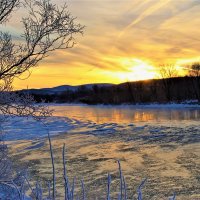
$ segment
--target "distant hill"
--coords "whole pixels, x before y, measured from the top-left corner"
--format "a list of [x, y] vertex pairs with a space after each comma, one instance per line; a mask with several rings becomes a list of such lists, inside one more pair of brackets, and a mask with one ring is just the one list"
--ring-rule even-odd
[[65, 85], [60, 86], [51, 88], [32, 89], [17, 91], [19, 93], [27, 93], [33, 95], [36, 101], [39, 102], [45, 101], [46, 102], [69, 103], [75, 103], [98, 104], [121, 104], [126, 103], [130, 104], [145, 103], [150, 103], [159, 102], [157, 103], [180, 102], [194, 100], [198, 101], [200, 104], [200, 77], [174, 77], [176, 78], [159, 79], [138, 81], [136, 82], [129, 82], [118, 84], [92, 84], [88, 84], [75, 86]]
[[99, 88], [104, 87], [109, 87], [114, 85], [115, 84], [103, 83], [99, 83], [95, 84], [85, 84], [76, 86], [66, 85], [59, 86], [50, 88], [32, 89], [30, 89], [20, 90], [16, 92], [25, 93], [25, 94], [28, 93], [35, 95], [58, 95], [63, 94], [61, 93], [68, 91], [75, 92], [79, 91], [77, 90], [83, 88], [89, 90], [91, 90], [94, 86], [98, 86]]

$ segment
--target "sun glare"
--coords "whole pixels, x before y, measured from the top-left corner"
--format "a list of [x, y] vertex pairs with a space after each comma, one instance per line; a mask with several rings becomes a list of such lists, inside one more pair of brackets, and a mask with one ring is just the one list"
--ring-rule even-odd
[[157, 77], [158, 75], [155, 67], [141, 60], [137, 59], [123, 59], [121, 62], [122, 65], [126, 67], [127, 71], [123, 73], [120, 75], [120, 79], [123, 81], [136, 81], [140, 80], [153, 79]]

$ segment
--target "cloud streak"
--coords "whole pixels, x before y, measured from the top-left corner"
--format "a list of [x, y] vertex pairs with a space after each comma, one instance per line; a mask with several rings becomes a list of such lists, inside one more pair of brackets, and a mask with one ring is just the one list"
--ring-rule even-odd
[[[119, 77], [128, 77], [132, 80], [135, 80], [133, 69], [142, 67], [136, 62], [126, 65], [124, 61], [139, 60], [147, 66], [154, 66], [156, 68], [159, 64], [172, 63], [179, 63], [183, 60], [198, 60], [200, 57], [199, 53], [200, 49], [200, 29], [197, 28], [200, 26], [200, 0], [181, 0], [177, 1], [171, 0], [122, 0], [72, 0], [68, 2], [70, 12], [77, 17], [78, 21], [86, 26], [85, 32], [83, 38], [79, 37], [77, 41], [78, 43], [74, 48], [64, 51], [57, 51], [41, 63], [41, 68], [34, 69], [31, 78], [24, 82], [17, 80], [15, 83], [18, 88], [26, 86], [35, 87], [52, 86], [62, 84], [77, 84], [95, 82], [111, 82], [118, 83], [125, 80]], [[20, 29], [20, 25], [16, 24], [12, 21], [10, 31]], [[42, 77], [43, 73], [47, 83], [36, 81], [38, 77]], [[57, 4], [61, 4], [65, 0], [54, 0]], [[17, 19], [20, 19], [20, 13], [17, 13]], [[53, 71], [56, 75], [53, 79]]]
[[171, 0], [166, 0], [164, 1], [157, 1], [157, 3], [155, 3], [153, 2], [151, 6], [147, 7], [147, 9], [145, 10], [134, 20], [126, 27], [125, 28], [119, 35], [120, 38], [127, 30], [128, 30], [135, 25], [143, 20], [150, 15], [155, 13], [155, 12], [168, 4]]

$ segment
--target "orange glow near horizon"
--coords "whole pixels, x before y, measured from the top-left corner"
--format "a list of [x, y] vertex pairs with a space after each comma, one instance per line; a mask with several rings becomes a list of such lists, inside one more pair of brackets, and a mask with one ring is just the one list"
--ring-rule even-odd
[[[62, 50], [56, 51], [52, 53], [40, 63], [38, 67], [31, 69], [31, 76], [26, 80], [15, 79], [13, 89], [54, 87], [60, 85], [78, 85], [90, 83], [113, 83], [117, 84], [127, 81], [133, 81], [159, 78], [159, 66], [169, 64], [175, 64], [180, 76], [186, 75], [187, 71], [186, 65], [193, 62], [200, 62], [200, 42], [199, 38], [200, 32], [198, 28], [200, 24], [200, 4], [194, 0], [182, 0], [180, 5], [179, 1], [170, 0], [164, 1], [144, 0], [133, 0], [119, 1], [113, 0], [105, 1], [96, 0], [92, 1], [71, 1], [67, 2], [69, 11], [77, 17], [77, 21], [86, 26], [83, 36], [75, 36], [77, 43], [72, 49]], [[17, 35], [21, 27], [15, 17], [8, 22], [7, 31], [12, 33]], [[64, 0], [53, 0], [58, 6], [63, 4]], [[15, 12], [17, 19], [21, 19], [20, 12]], [[28, 74], [24, 74], [21, 79], [26, 78]]]
[[[115, 71], [111, 70], [92, 69], [88, 69], [88, 66], [83, 65], [79, 67], [73, 66], [70, 70], [66, 70], [65, 65], [60, 64], [59, 69], [53, 65], [43, 65], [39, 67], [33, 68], [32, 71], [31, 76], [27, 77], [27, 72], [19, 79], [15, 79], [14, 84], [14, 89], [17, 90], [17, 89], [50, 87], [53, 87], [61, 85], [77, 85], [93, 83], [110, 83], [117, 84], [128, 81], [135, 81], [153, 79], [161, 78], [159, 72], [159, 68], [139, 59], [133, 58], [115, 58], [116, 65], [119, 65], [121, 68]], [[177, 75], [182, 76], [186, 75], [186, 70], [181, 67], [181, 61], [175, 65], [179, 74]], [[109, 58], [113, 63], [113, 58]], [[34, 87], [30, 86], [34, 84]]]
[[[55, 86], [68, 84], [73, 85], [78, 85], [90, 83], [112, 83], [117, 84], [128, 81], [134, 81], [150, 79], [157, 78], [159, 74], [156, 72], [156, 68], [143, 61], [138, 59], [122, 58], [108, 58], [113, 61], [115, 59], [116, 65], [123, 66], [122, 68], [116, 71], [102, 70], [98, 69], [86, 70], [87, 66], [76, 67], [72, 67], [71, 70], [65, 70], [65, 65], [60, 65], [59, 69], [63, 71], [58, 72], [56, 67], [48, 65], [44, 65], [33, 69], [30, 77], [26, 78], [27, 74], [25, 73], [21, 78], [15, 80], [15, 89], [30, 88], [28, 85], [34, 83], [34, 88], [47, 87], [51, 87]], [[76, 77], [72, 76], [76, 73]], [[86, 74], [86, 77], [83, 75]]]

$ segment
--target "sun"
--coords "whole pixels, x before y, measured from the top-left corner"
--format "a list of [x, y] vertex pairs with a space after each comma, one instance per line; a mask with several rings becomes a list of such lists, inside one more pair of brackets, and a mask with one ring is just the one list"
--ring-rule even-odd
[[120, 78], [123, 81], [135, 81], [142, 80], [153, 79], [157, 77], [158, 77], [158, 73], [155, 67], [139, 59], [135, 59], [136, 58], [132, 59], [123, 59], [121, 62], [121, 64], [128, 70], [125, 72], [121, 73]]

